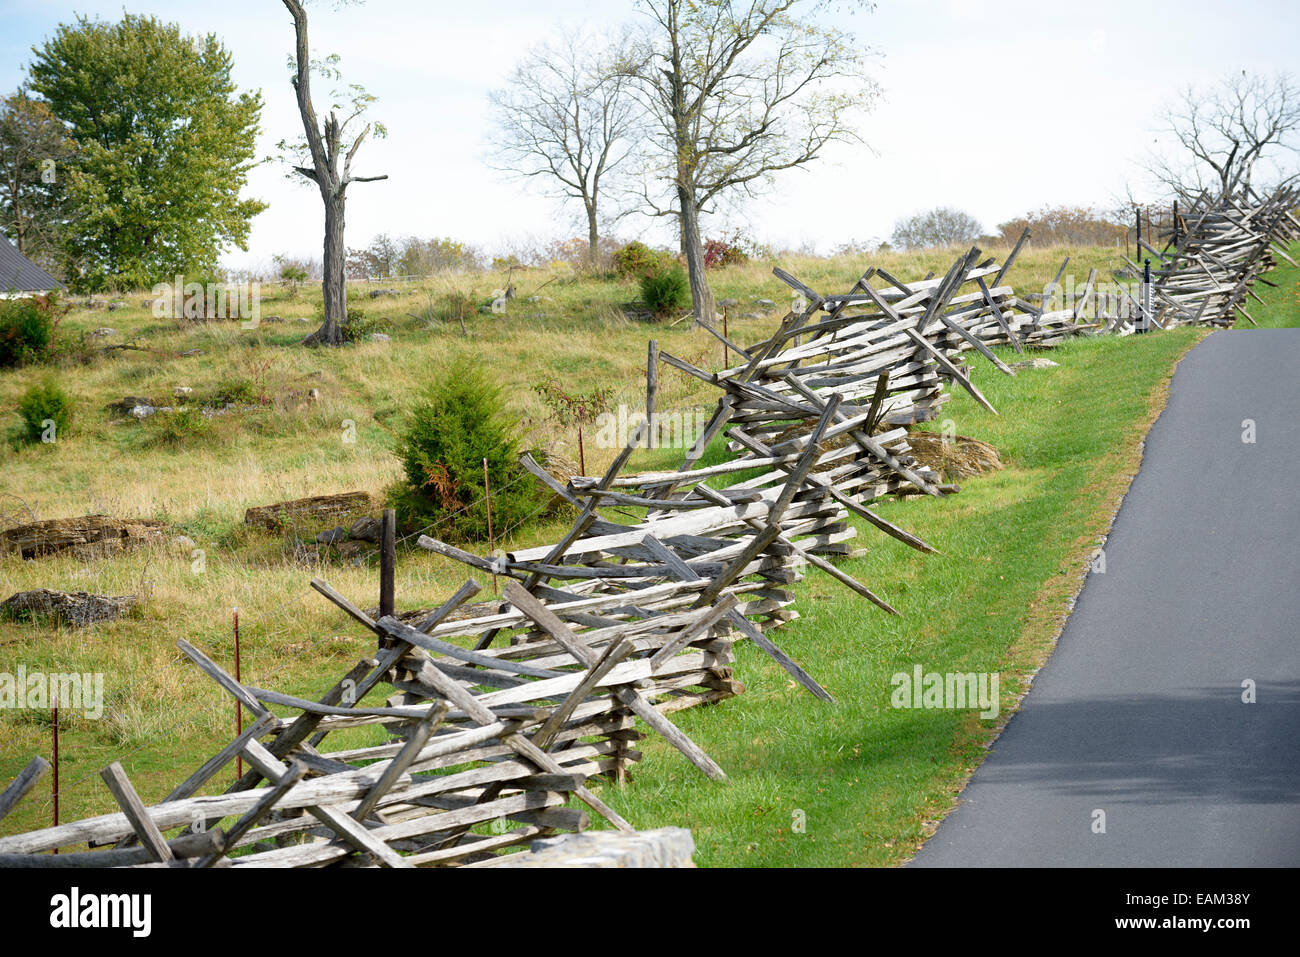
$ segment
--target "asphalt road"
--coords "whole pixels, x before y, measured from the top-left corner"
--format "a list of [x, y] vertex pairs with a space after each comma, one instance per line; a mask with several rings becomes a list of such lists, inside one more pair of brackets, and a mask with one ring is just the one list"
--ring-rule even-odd
[[[1141, 467], [1105, 544], [1105, 571], [1091, 572], [1054, 653], [949, 815], [912, 863], [918, 866], [1300, 866], [1300, 330], [1216, 331], [1184, 358], [1173, 378], [1169, 402], [1148, 436]], [[1256, 703], [1242, 703], [1245, 680], [1254, 681]], [[1242, 441], [1246, 419], [1254, 420], [1254, 444]], [[1097, 811], [1104, 811], [1104, 833], [1096, 831]]]

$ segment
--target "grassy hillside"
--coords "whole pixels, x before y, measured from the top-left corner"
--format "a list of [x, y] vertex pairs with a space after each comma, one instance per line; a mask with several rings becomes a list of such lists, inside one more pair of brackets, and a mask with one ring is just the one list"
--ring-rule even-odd
[[[240, 607], [244, 680], [296, 694], [319, 693], [372, 644], [306, 584], [317, 573], [362, 604], [374, 604], [375, 567], [302, 567], [289, 558], [284, 540], [245, 528], [244, 509], [304, 495], [360, 490], [378, 494], [399, 475], [391, 438], [403, 411], [439, 361], [471, 355], [506, 385], [530, 445], [577, 459], [572, 435], [551, 423], [530, 385], [553, 375], [573, 391], [605, 386], [635, 410], [643, 402], [646, 339], [709, 369], [722, 366], [721, 347], [701, 329], [629, 319], [621, 308], [636, 298], [634, 284], [532, 272], [512, 277], [519, 293], [504, 315], [468, 314], [464, 329], [448, 310], [459, 295], [484, 303], [507, 277], [485, 274], [403, 285], [400, 296], [356, 300], [367, 319], [382, 319], [392, 340], [318, 351], [296, 345], [319, 315], [319, 293], [274, 291], [258, 329], [154, 319], [140, 292], [115, 311], [79, 308], [62, 320], [59, 333], [71, 342], [107, 326], [118, 335], [87, 343], [140, 345], [89, 361], [0, 372], [0, 431], [17, 428], [17, 397], [33, 383], [53, 375], [79, 402], [75, 431], [53, 446], [0, 446], [0, 511], [54, 518], [94, 513], [164, 520], [206, 552], [197, 572], [189, 545], [152, 548], [91, 562], [0, 556], [0, 596], [35, 587], [148, 596], [141, 614], [79, 632], [0, 621], [0, 670], [104, 672], [106, 704], [102, 721], [61, 715], [63, 820], [114, 808], [96, 771], [117, 757], [147, 800], [156, 800], [229, 737], [234, 720], [228, 700], [178, 656], [174, 640], [182, 636], [227, 662], [232, 652], [230, 609]], [[901, 859], [970, 767], [984, 733], [960, 714], [885, 712], [889, 676], [900, 660], [972, 670], [1030, 668], [1077, 577], [1077, 560], [1102, 526], [1173, 363], [1198, 334], [1180, 332], [1123, 341], [1079, 343], [1053, 354], [1062, 367], [1003, 380], [985, 365], [976, 372], [1002, 417], [987, 416], [959, 393], [946, 409], [962, 432], [997, 444], [1010, 467], [944, 502], [885, 503], [886, 516], [932, 541], [945, 555], [925, 558], [872, 531], [859, 533], [871, 554], [847, 567], [906, 613], [890, 620], [817, 574], [799, 585], [804, 619], [777, 636], [840, 700], [830, 708], [798, 699], [781, 673], [747, 648], [736, 670], [751, 692], [719, 707], [682, 714], [682, 725], [732, 773], [731, 782], [712, 786], [652, 741], [632, 787], [605, 796], [640, 827], [672, 823], [696, 827], [702, 863], [888, 863]], [[758, 263], [719, 271], [713, 282], [717, 299], [735, 298], [729, 332], [744, 344], [768, 335], [789, 303], [789, 291]], [[103, 408], [128, 394], [166, 400], [177, 386], [193, 389], [190, 400], [236, 394], [269, 400], [192, 432], [164, 429], [161, 417], [135, 423]], [[463, 582], [465, 572], [422, 551], [398, 557], [398, 608], [428, 607]], [[40, 711], [0, 713], [0, 781], [49, 748], [49, 716]], [[1079, 282], [1094, 265], [1106, 274], [1112, 250], [1027, 250], [1008, 278], [1023, 292], [1040, 290], [1068, 253]], [[847, 288], [869, 263], [849, 258], [780, 263], [817, 289]], [[668, 408], [710, 408], [716, 396], [682, 375], [663, 373], [661, 403]], [[870, 258], [903, 279], [946, 270], [956, 252]], [[35, 795], [0, 825], [6, 834], [48, 822], [49, 802]], [[1279, 301], [1276, 311], [1254, 310], [1259, 321], [1295, 322], [1294, 275], [1266, 295]], [[518, 545], [553, 540], [568, 518], [511, 532]], [[789, 832], [792, 809], [807, 811], [808, 831], [796, 841]], [[588, 471], [599, 470], [613, 453], [588, 443]], [[319, 388], [320, 402], [298, 408], [298, 395]], [[355, 423], [356, 443], [343, 442], [345, 420]]]

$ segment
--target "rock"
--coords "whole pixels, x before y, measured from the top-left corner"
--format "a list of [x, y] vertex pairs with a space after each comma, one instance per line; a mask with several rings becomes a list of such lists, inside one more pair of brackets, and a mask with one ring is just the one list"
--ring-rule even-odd
[[726, 307], [731, 307], [739, 305], [739, 300], [732, 298], [725, 298], [718, 303], [719, 306]]
[[172, 540], [172, 545], [182, 552], [188, 553], [197, 547], [197, 543], [189, 537], [184, 535], [177, 535]]
[[36, 558], [72, 549], [95, 545], [103, 546], [99, 551], [112, 551], [161, 540], [166, 527], [164, 523], [145, 519], [117, 519], [102, 515], [89, 515], [80, 517], [48, 520], [18, 525], [0, 532], [0, 551], [17, 551], [23, 559]]
[[191, 394], [194, 390], [190, 387], [184, 386], [178, 386], [173, 389], [173, 393], [176, 398], [182, 398]]
[[1016, 370], [1027, 369], [1042, 369], [1046, 368], [1059, 367], [1059, 364], [1049, 359], [1038, 357], [1031, 358], [1008, 364], [1009, 368]]
[[351, 520], [359, 513], [363, 514], [372, 511], [373, 506], [370, 495], [365, 492], [350, 492], [341, 494], [317, 496], [246, 509], [244, 520], [246, 524], [265, 528], [272, 531], [280, 531], [287, 527], [306, 525], [321, 525], [327, 522], [336, 523], [346, 518]]
[[755, 312], [748, 312], [741, 315], [740, 318], [745, 319], [761, 319], [766, 317], [763, 314]]
[[348, 536], [348, 532], [340, 526], [335, 528], [319, 533], [315, 539], [318, 544], [335, 544], [346, 540]]
[[693, 868], [692, 855], [695, 849], [691, 831], [682, 828], [669, 827], [656, 830], [625, 833], [610, 831], [592, 831], [562, 835], [533, 841], [530, 846], [531, 853], [520, 853], [501, 858], [501, 866], [512, 868], [554, 867], [565, 868]]
[[283, 323], [285, 320], [279, 315], [262, 316], [261, 321], [267, 323]]
[[89, 338], [103, 338], [114, 337], [118, 335], [117, 330], [107, 327], [101, 327], [89, 333]]
[[107, 307], [109, 311], [115, 311], [126, 307], [126, 302], [115, 301], [109, 303]]
[[142, 420], [160, 411], [159, 408], [149, 405], [139, 405], [132, 408], [129, 412], [130, 415], [139, 420]]
[[110, 411], [115, 411], [128, 414], [135, 408], [139, 406], [152, 406], [152, 401], [149, 397], [135, 396], [124, 396], [121, 400], [107, 405], [106, 408]]
[[363, 542], [355, 541], [345, 541], [337, 544], [337, 553], [340, 558], [358, 567], [364, 564], [368, 556], [375, 553], [377, 550]]
[[394, 296], [399, 295], [399, 290], [392, 288], [383, 288], [379, 289], [374, 289], [370, 291], [369, 296], [373, 299], [385, 296]]
[[765, 308], [775, 308], [776, 304], [773, 300], [759, 298], [755, 300], [756, 305]]
[[359, 519], [352, 525], [348, 533], [348, 537], [354, 540], [376, 543], [380, 543], [382, 526], [378, 520], [372, 517], [367, 516]]
[[102, 621], [112, 620], [139, 605], [139, 598], [133, 595], [121, 596], [103, 596], [82, 592], [68, 593], [45, 589], [16, 593], [0, 604], [0, 613], [17, 620], [36, 621], [43, 619], [53, 619], [59, 623], [74, 627], [82, 627]]
[[294, 321], [301, 323], [310, 323], [314, 320], [308, 317], [299, 317]]
[[387, 342], [391, 341], [391, 336], [381, 333], [371, 333], [368, 338], [372, 341], [381, 342]]

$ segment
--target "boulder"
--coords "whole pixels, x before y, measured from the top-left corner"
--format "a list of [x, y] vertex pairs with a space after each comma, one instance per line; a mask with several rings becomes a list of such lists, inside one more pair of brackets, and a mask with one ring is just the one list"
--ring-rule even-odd
[[365, 492], [350, 492], [337, 494], [317, 496], [246, 509], [245, 524], [266, 528], [278, 532], [289, 526], [334, 524], [344, 519], [353, 520], [357, 515], [370, 512], [372, 508], [371, 496]]
[[90, 515], [76, 518], [47, 520], [15, 526], [0, 532], [0, 551], [17, 551], [23, 559], [35, 558], [70, 550], [79, 557], [92, 557], [139, 545], [162, 541], [166, 526], [161, 522], [149, 520], [124, 520], [102, 515]]
[[45, 589], [16, 593], [0, 604], [0, 614], [13, 619], [30, 621], [51, 620], [73, 627], [82, 627], [99, 622], [112, 620], [139, 605], [139, 598], [133, 595], [121, 596], [103, 596], [82, 592], [69, 593]]
[[372, 517], [366, 516], [355, 521], [349, 530], [348, 537], [354, 540], [375, 543], [380, 543], [382, 527], [378, 520]]

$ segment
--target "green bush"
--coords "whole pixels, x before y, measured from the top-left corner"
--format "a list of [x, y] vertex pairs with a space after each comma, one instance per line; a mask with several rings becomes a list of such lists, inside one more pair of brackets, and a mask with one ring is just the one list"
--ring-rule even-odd
[[657, 315], [662, 316], [685, 309], [691, 304], [691, 294], [689, 282], [686, 272], [680, 265], [676, 265], [660, 273], [643, 276], [640, 281], [641, 296], [646, 306]]
[[522, 526], [549, 500], [543, 489], [519, 464], [518, 424], [503, 413], [502, 391], [480, 367], [462, 360], [444, 368], [410, 411], [407, 424], [395, 450], [403, 465], [406, 480], [391, 491], [390, 500], [408, 527], [434, 526], [429, 531], [436, 538], [466, 541], [486, 541], [488, 514], [485, 499], [483, 459], [487, 459], [491, 490], [492, 526], [498, 539]]
[[354, 343], [366, 341], [372, 333], [385, 332], [391, 328], [391, 324], [383, 318], [372, 316], [368, 316], [360, 309], [349, 308], [347, 322], [341, 325], [341, 330], [344, 341]]
[[615, 271], [621, 278], [640, 278], [661, 273], [669, 270], [675, 261], [674, 257], [666, 251], [652, 249], [640, 241], [633, 241], [615, 251], [611, 258]]
[[47, 422], [53, 422], [53, 431], [49, 438], [56, 440], [67, 433], [71, 424], [73, 405], [71, 398], [55, 381], [49, 380], [43, 383], [32, 387], [25, 392], [19, 401], [18, 412], [24, 423], [23, 437], [30, 442], [40, 442], [46, 433]]
[[212, 431], [212, 422], [197, 407], [189, 406], [170, 412], [157, 412], [146, 420], [147, 437], [146, 444], [152, 446], [163, 446], [178, 448], [207, 437]]
[[47, 358], [57, 322], [52, 302], [43, 297], [0, 300], [0, 368], [16, 366]]

